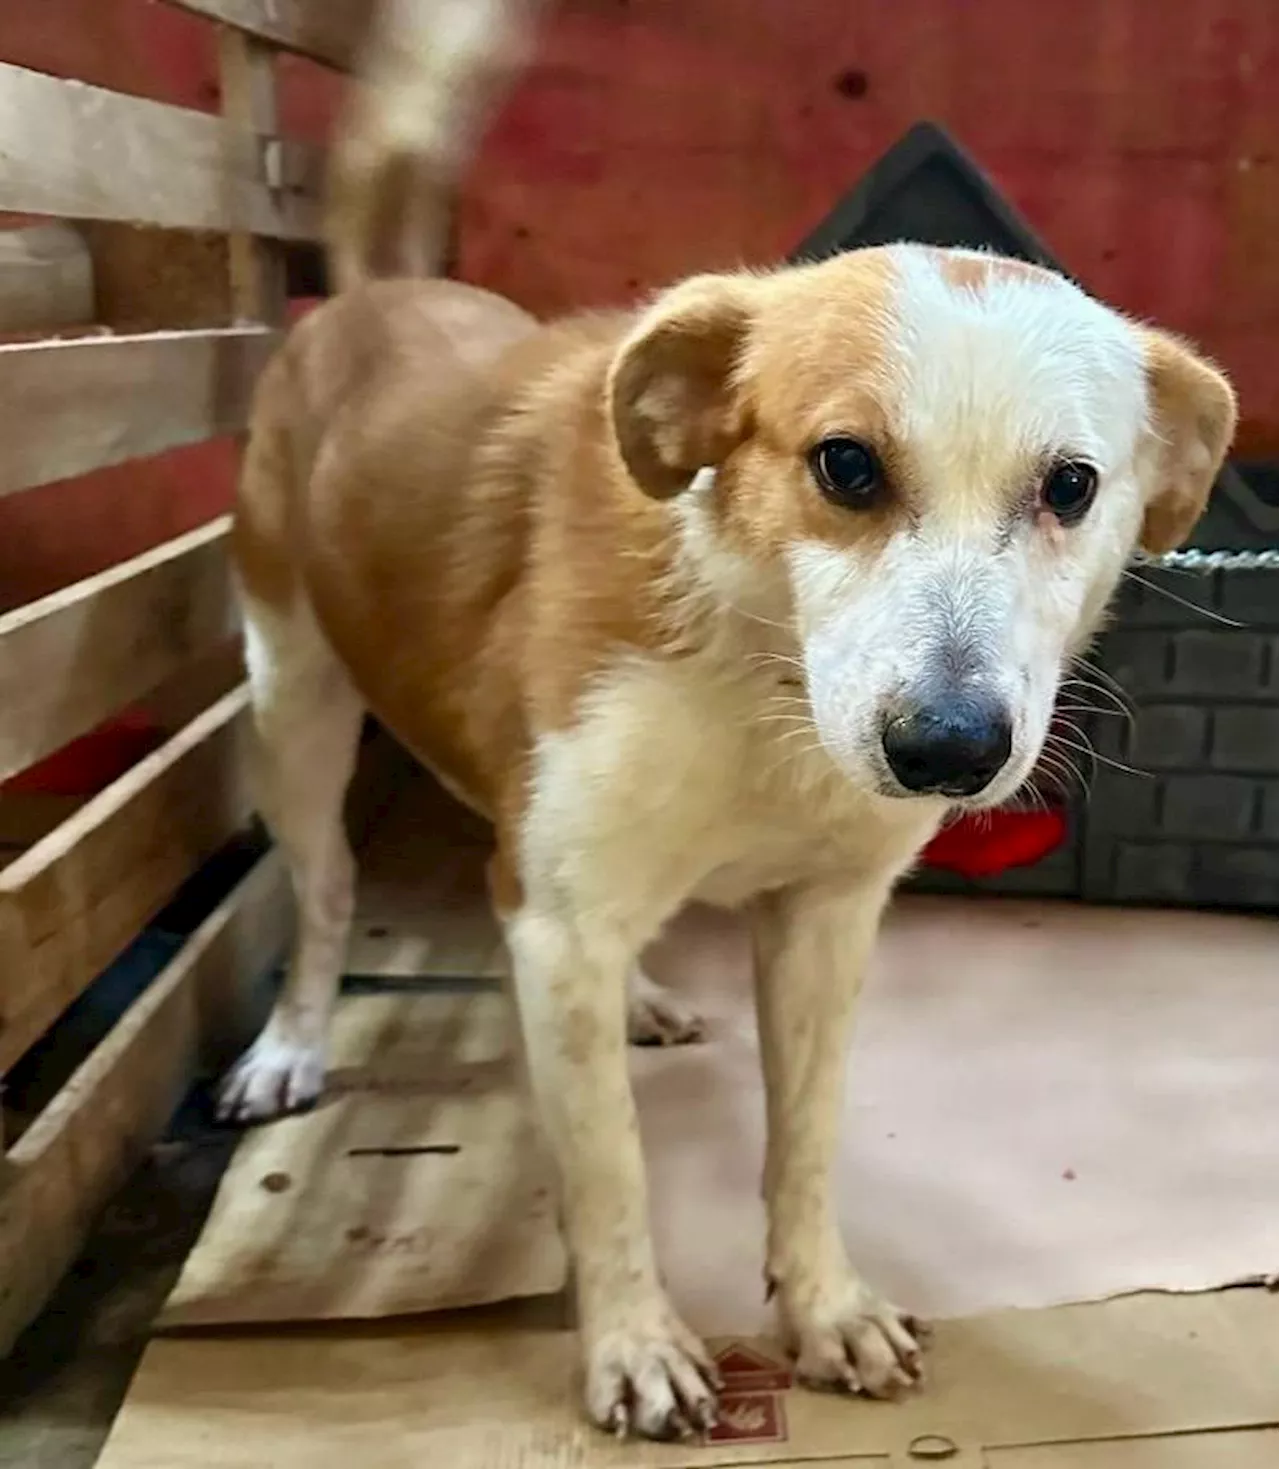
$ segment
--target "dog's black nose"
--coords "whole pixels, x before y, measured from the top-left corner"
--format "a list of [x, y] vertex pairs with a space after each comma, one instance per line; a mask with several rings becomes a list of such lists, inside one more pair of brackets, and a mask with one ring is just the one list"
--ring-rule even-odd
[[994, 700], [970, 694], [955, 694], [932, 700], [892, 719], [883, 732], [883, 748], [889, 766], [902, 788], [914, 793], [936, 793], [956, 797], [973, 796], [988, 786], [1009, 759], [1012, 746], [1012, 722], [1006, 710]]

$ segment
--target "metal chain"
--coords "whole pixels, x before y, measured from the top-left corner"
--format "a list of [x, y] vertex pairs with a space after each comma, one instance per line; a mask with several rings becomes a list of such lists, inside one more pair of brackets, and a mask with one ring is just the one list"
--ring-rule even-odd
[[1280, 569], [1280, 550], [1270, 549], [1230, 551], [1224, 550], [1207, 551], [1195, 549], [1180, 549], [1155, 556], [1141, 555], [1137, 558], [1138, 564], [1160, 569], [1176, 570], [1206, 576], [1216, 572], [1249, 571], [1275, 571]]

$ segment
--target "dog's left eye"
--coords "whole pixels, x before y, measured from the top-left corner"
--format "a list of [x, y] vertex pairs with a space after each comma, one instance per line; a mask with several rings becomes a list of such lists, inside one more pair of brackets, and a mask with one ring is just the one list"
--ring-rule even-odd
[[1063, 461], [1053, 466], [1044, 479], [1041, 489], [1041, 502], [1063, 525], [1073, 525], [1083, 518], [1094, 499], [1098, 482], [1098, 472], [1093, 466], [1083, 461]]
[[880, 487], [882, 480], [881, 468], [874, 450], [859, 440], [844, 436], [833, 436], [820, 441], [810, 452], [808, 458], [811, 471], [819, 487], [828, 499], [848, 508], [861, 508], [871, 503]]

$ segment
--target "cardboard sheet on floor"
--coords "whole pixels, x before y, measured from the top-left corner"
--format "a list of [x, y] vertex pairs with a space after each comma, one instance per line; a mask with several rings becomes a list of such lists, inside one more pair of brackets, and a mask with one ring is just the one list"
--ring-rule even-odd
[[566, 1274], [550, 1169], [517, 1083], [512, 1014], [503, 994], [355, 996], [341, 1000], [335, 1025], [330, 1086], [316, 1111], [246, 1132], [224, 1177], [208, 1221], [161, 1316], [162, 1326], [181, 1326], [385, 1315], [468, 1305], [558, 1291]]
[[577, 1412], [575, 1340], [536, 1303], [427, 1319], [204, 1339], [161, 1339], [150, 1344], [96, 1469], [350, 1469], [616, 1469], [671, 1469], [738, 1464], [856, 1466], [908, 1469], [935, 1461], [956, 1469], [1272, 1469], [1276, 1461], [1276, 1300], [1260, 1288], [1200, 1296], [1140, 1296], [1089, 1305], [1001, 1313], [942, 1323], [932, 1350], [928, 1391], [898, 1404], [881, 1404], [793, 1389], [786, 1365], [769, 1342], [736, 1340], [717, 1344], [727, 1383], [720, 1426], [706, 1444], [619, 1444], [590, 1428]]
[[[1274, 921], [1191, 913], [1164, 914], [962, 899], [905, 899], [890, 912], [863, 998], [851, 1055], [835, 1182], [841, 1224], [855, 1262], [886, 1293], [927, 1317], [968, 1315], [1009, 1306], [1040, 1307], [1146, 1289], [1204, 1290], [1277, 1270], [1276, 927]], [[729, 916], [701, 911], [678, 920], [648, 965], [703, 1011], [709, 1040], [704, 1046], [633, 1053], [633, 1074], [648, 1157], [658, 1253], [670, 1290], [691, 1323], [707, 1335], [768, 1333], [774, 1321], [759, 1282], [765, 1240], [758, 1186], [765, 1130], [745, 935]]]

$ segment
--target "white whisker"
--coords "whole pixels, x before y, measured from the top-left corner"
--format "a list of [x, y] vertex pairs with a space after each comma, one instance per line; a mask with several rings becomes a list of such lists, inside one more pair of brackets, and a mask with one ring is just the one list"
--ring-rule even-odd
[[1057, 737], [1066, 748], [1075, 750], [1087, 756], [1092, 761], [1109, 767], [1121, 772], [1149, 779], [1155, 778], [1153, 772], [1141, 769], [1127, 764], [1100, 753], [1087, 740], [1083, 743], [1075, 743], [1062, 736]]
[[1234, 629], [1243, 629], [1247, 624], [1230, 618], [1202, 605], [1182, 597], [1157, 583], [1150, 582], [1131, 570], [1126, 570], [1123, 574], [1125, 578], [1134, 582], [1145, 589], [1155, 593], [1184, 608], [1193, 611], [1218, 624]]

